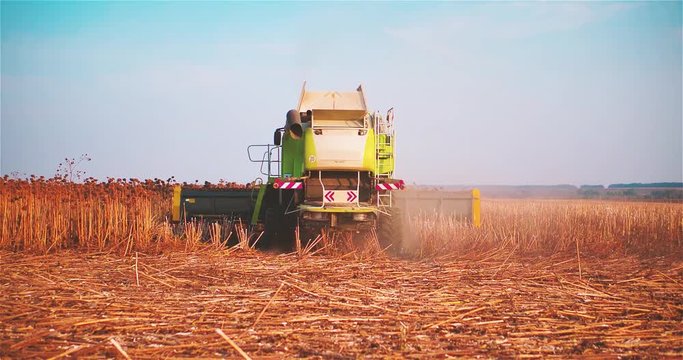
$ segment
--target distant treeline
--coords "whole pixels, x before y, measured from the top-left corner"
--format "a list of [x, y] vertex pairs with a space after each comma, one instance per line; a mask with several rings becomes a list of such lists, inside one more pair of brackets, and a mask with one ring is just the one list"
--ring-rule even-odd
[[582, 198], [616, 198], [639, 199], [683, 200], [683, 183], [673, 182], [663, 182], [661, 183], [641, 183], [619, 184], [611, 184], [606, 188], [601, 185], [583, 185], [579, 188], [578, 193]]
[[633, 188], [683, 188], [683, 182], [661, 182], [659, 183], [640, 183], [618, 184], [612, 184], [607, 187], [610, 189]]
[[677, 182], [663, 182], [659, 183], [641, 183], [601, 185], [584, 185], [578, 186], [565, 184], [555, 185], [494, 185], [472, 186], [457, 185], [447, 186], [417, 186], [418, 188], [444, 191], [453, 190], [463, 190], [473, 187], [478, 187], [483, 195], [490, 198], [577, 198], [600, 199], [629, 199], [652, 200], [669, 200], [678, 201], [683, 200], [683, 183]]
[[[644, 189], [675, 188], [679, 188], [683, 189], [683, 183], [679, 182], [661, 182], [659, 183], [642, 183], [612, 184], [608, 185], [606, 189]], [[598, 190], [605, 189], [605, 185], [581, 185], [580, 188], [582, 190]]]

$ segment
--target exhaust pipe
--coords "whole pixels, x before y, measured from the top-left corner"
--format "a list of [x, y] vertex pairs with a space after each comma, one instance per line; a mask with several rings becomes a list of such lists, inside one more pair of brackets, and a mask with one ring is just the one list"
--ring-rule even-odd
[[292, 109], [287, 112], [286, 119], [285, 132], [289, 134], [292, 139], [297, 140], [301, 138], [303, 134], [303, 129], [301, 123], [301, 118], [300, 113], [296, 110]]

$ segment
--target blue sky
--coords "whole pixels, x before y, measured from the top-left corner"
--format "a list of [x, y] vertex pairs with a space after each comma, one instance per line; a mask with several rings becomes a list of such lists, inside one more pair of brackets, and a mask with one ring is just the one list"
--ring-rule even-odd
[[181, 179], [250, 181], [259, 175], [258, 167], [246, 159], [246, 145], [271, 142], [273, 129], [283, 125], [286, 111], [295, 107], [303, 80], [311, 90], [351, 90], [363, 83], [370, 107], [383, 112], [395, 106], [398, 137], [397, 176], [420, 184], [605, 184], [623, 182], [682, 181], [682, 2], [570, 2], [466, 3], [444, 2], [303, 3], [139, 2], [1, 2], [1, 13], [1, 171], [52, 176], [62, 158], [90, 154], [93, 160], [82, 169], [94, 177], [176, 178]]

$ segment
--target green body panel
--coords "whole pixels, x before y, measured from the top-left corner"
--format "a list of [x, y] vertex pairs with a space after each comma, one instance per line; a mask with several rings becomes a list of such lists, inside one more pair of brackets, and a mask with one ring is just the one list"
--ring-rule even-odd
[[255, 204], [251, 219], [251, 225], [256, 225], [258, 222], [261, 209], [266, 192], [267, 188], [269, 187], [272, 182], [272, 178], [269, 178], [268, 183], [264, 184], [260, 187], [259, 191]]
[[[304, 170], [304, 147], [306, 137], [306, 133], [304, 133], [303, 139], [294, 139], [286, 132], [283, 137], [282, 148], [282, 156], [281, 171], [280, 175], [282, 178], [297, 177], [303, 176]], [[305, 131], [307, 132], [311, 129], [307, 129]]]
[[393, 139], [384, 134], [378, 134], [378, 147], [377, 151], [378, 155], [377, 173], [384, 174], [389, 173], [394, 171], [394, 156]]
[[361, 170], [375, 172], [376, 170], [375, 135], [373, 129], [368, 129], [364, 152], [363, 157], [363, 169]]
[[309, 127], [305, 128], [303, 138], [304, 148], [304, 152], [303, 161], [305, 162], [304, 169], [313, 169], [317, 168], [317, 155], [314, 138], [313, 129]]

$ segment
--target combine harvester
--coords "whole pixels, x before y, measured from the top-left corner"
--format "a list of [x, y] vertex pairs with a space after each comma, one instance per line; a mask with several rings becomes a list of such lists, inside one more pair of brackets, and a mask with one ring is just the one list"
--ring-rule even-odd
[[259, 163], [261, 172], [266, 178], [250, 189], [174, 188], [172, 220], [180, 221], [190, 218], [212, 219], [223, 218], [237, 219], [264, 230], [263, 242], [270, 246], [290, 247], [295, 229], [299, 229], [302, 240], [314, 239], [321, 230], [358, 233], [375, 230], [381, 247], [392, 247], [394, 252], [400, 251], [403, 243], [403, 223], [407, 216], [423, 212], [436, 212], [459, 216], [479, 226], [479, 198], [477, 190], [454, 193], [408, 190], [400, 194], [405, 187], [404, 181], [394, 177], [396, 135], [392, 108], [383, 116], [377, 112], [368, 112], [362, 86], [351, 92], [308, 92], [304, 83], [297, 108], [287, 112], [285, 126], [275, 130], [273, 144], [249, 145], [247, 150], [250, 161]]

